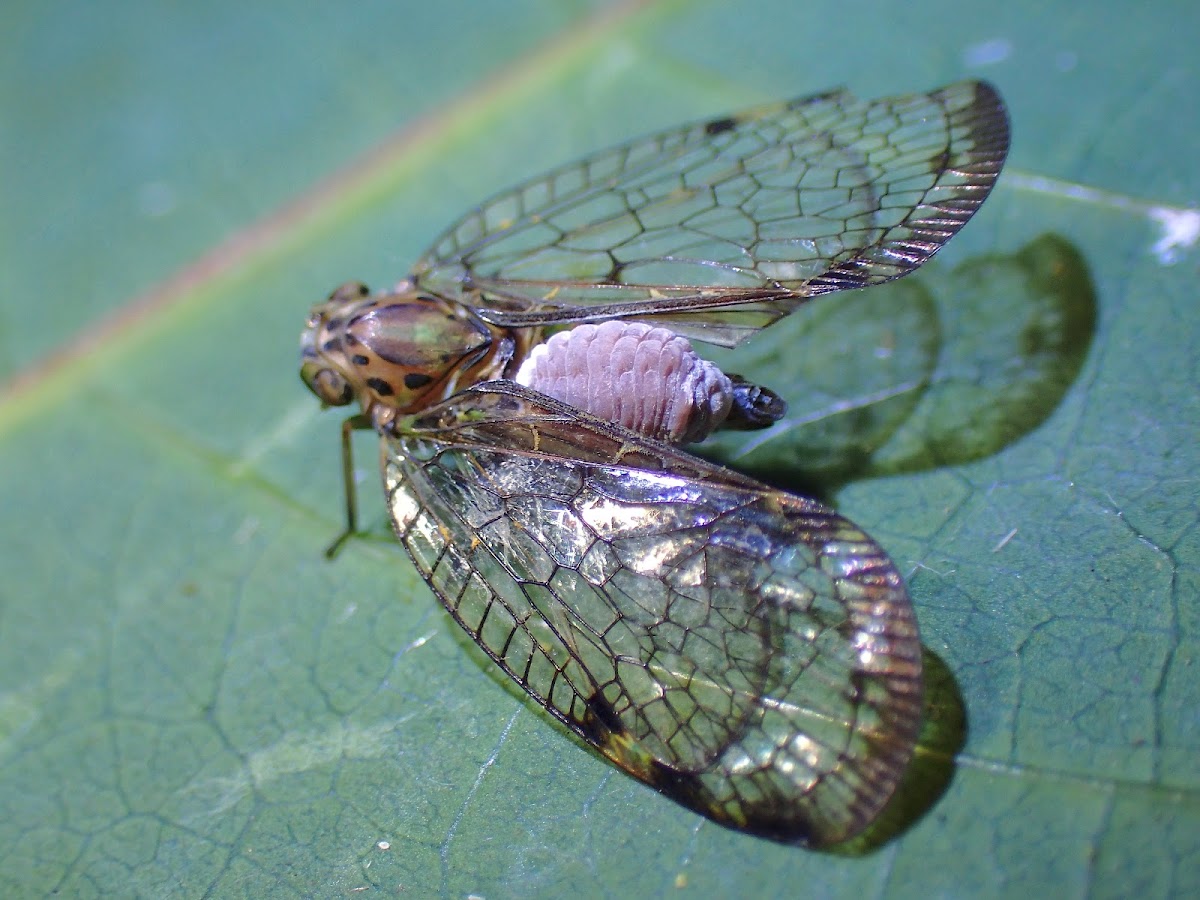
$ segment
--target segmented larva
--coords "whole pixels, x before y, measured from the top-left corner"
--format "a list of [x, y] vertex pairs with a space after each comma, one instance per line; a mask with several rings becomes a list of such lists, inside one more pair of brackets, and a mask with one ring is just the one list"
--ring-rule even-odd
[[697, 355], [688, 340], [666, 329], [635, 322], [612, 320], [597, 324], [585, 324], [554, 335], [534, 349], [518, 370], [516, 381], [600, 418], [619, 424], [650, 437], [678, 444], [701, 440], [722, 424], [731, 409], [733, 391], [730, 380], [717, 366]]

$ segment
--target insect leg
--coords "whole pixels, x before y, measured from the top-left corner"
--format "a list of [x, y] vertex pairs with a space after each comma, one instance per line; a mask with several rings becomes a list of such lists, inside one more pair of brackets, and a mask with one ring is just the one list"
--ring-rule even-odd
[[357, 530], [357, 497], [354, 482], [351, 435], [354, 430], [360, 430], [373, 427], [370, 421], [365, 415], [361, 414], [344, 419], [341, 429], [341, 448], [342, 470], [346, 517], [346, 527], [329, 546], [325, 551], [326, 558], [332, 559], [340, 550], [343, 545]]

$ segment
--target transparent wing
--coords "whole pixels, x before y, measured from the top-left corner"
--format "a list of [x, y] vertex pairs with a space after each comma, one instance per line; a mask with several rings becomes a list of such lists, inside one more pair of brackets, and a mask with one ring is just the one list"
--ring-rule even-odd
[[384, 438], [383, 478], [396, 533], [423, 575], [461, 627], [531, 696], [616, 765], [697, 812], [728, 826], [787, 842], [821, 845], [842, 841], [870, 823], [887, 800], [911, 756], [921, 713], [920, 645], [914, 616], [900, 577], [880, 547], [852, 523], [812, 501], [785, 494], [585, 414], [509, 382], [487, 382], [401, 424], [402, 438]]
[[926, 261], [967, 222], [989, 193], [1007, 154], [1009, 134], [1006, 112], [994, 88], [983, 82], [963, 82], [929, 93], [862, 102], [846, 92], [834, 92], [763, 107], [657, 134], [595, 154], [493, 197], [449, 229], [414, 269], [414, 279], [430, 289], [476, 306], [491, 323], [512, 328], [621, 316], [652, 317], [678, 332], [713, 343], [733, 344], [821, 293], [879, 283], [906, 274]]

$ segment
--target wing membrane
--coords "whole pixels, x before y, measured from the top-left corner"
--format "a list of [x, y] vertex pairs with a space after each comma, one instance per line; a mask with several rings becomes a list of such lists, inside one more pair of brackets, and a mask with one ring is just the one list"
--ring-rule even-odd
[[910, 758], [921, 713], [920, 650], [915, 621], [901, 579], [882, 550], [853, 524], [817, 503], [779, 492], [507, 382], [487, 382], [405, 421], [383, 444], [385, 485], [396, 534], [449, 611], [491, 657], [534, 698], [611, 761], [684, 805], [725, 824], [780, 840], [821, 845], [848, 838], [876, 817]]
[[715, 343], [733, 344], [821, 293], [879, 283], [906, 274], [925, 262], [970, 218], [989, 193], [1008, 151], [1007, 113], [994, 89], [982, 82], [963, 82], [926, 94], [862, 102], [844, 91], [822, 94], [656, 134], [590, 156], [493, 197], [450, 228], [416, 266], [413, 278], [430, 289], [473, 305], [493, 324], [511, 327], [557, 324], [620, 316], [651, 317], [677, 331]]

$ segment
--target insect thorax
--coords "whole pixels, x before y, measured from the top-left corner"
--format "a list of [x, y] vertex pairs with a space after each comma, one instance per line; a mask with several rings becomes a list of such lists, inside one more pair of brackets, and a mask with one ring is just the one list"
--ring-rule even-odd
[[346, 405], [356, 400], [377, 425], [398, 413], [414, 412], [446, 398], [461, 389], [481, 381], [504, 377], [518, 352], [517, 339], [480, 321], [466, 306], [401, 285], [395, 291], [372, 295], [363, 284], [351, 283], [338, 288], [327, 301], [314, 308], [302, 340], [302, 380], [328, 405]]

